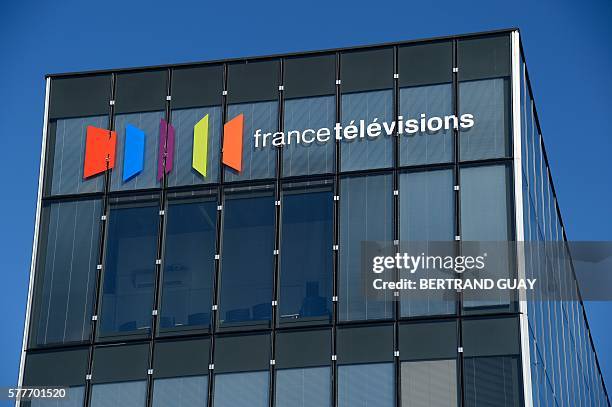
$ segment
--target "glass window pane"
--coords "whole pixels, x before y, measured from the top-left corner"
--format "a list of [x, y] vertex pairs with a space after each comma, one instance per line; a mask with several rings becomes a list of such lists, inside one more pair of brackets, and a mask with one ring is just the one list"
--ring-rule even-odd
[[[219, 168], [220, 146], [222, 123], [221, 106], [210, 106], [176, 110], [172, 111], [171, 123], [175, 130], [175, 138], [173, 168], [168, 174], [168, 186], [196, 185], [201, 184], [215, 183], [219, 181]], [[206, 162], [206, 176], [193, 168], [193, 160], [195, 151], [194, 128], [193, 127], [208, 115]]]
[[[315, 135], [313, 143], [296, 143], [296, 136], [291, 134], [292, 131], [299, 131], [301, 135], [307, 129], [311, 129], [317, 132], [320, 128], [334, 129], [336, 110], [335, 95], [285, 100], [284, 123], [284, 131], [287, 140], [291, 141], [283, 146], [282, 153], [283, 161], [282, 172], [283, 176], [291, 176], [330, 173], [334, 171], [335, 153], [335, 140], [332, 133], [327, 142], [320, 142]], [[269, 146], [265, 149], [273, 148]]]
[[395, 405], [395, 386], [394, 363], [376, 363], [373, 364], [342, 365], [338, 367], [338, 407], [391, 407]]
[[214, 356], [215, 372], [219, 374], [252, 371], [263, 371], [268, 369], [271, 357], [271, 338], [269, 333], [261, 334], [246, 335], [236, 334], [217, 336], [215, 342]]
[[170, 200], [167, 207], [164, 268], [162, 283], [160, 329], [184, 327], [208, 327], [210, 323], [210, 315], [215, 264], [214, 257], [216, 253], [216, 224], [217, 208], [216, 195], [188, 200]]
[[466, 358], [464, 362], [465, 403], [466, 407], [480, 407], [485, 406], [514, 407], [520, 405], [519, 390], [520, 383], [518, 361], [515, 357], [483, 357], [481, 358]]
[[224, 210], [220, 298], [220, 317], [222, 325], [267, 322], [271, 321], [271, 308], [274, 267], [274, 232], [275, 210], [273, 193], [271, 189], [248, 191], [229, 191], [225, 197]]
[[90, 334], [92, 309], [94, 296], [96, 267], [99, 254], [99, 223], [102, 207], [101, 200], [81, 200], [77, 201], [52, 203], [43, 208], [43, 229], [37, 276], [37, 300], [33, 317], [34, 340], [36, 345], [43, 345], [87, 340]]
[[[59, 399], [39, 398], [33, 398], [29, 403], [29, 407], [82, 407], [83, 405], [85, 388], [84, 386], [77, 386], [75, 387], [68, 387], [66, 390], [66, 398]], [[27, 406], [27, 402], [23, 402], [22, 404]]]
[[134, 407], [144, 407], [146, 404], [146, 393], [147, 383], [144, 381], [136, 381], [112, 383], [96, 384], [92, 386], [90, 407], [106, 407], [111, 406]]
[[480, 79], [492, 77], [510, 76], [511, 69], [510, 64], [510, 35], [507, 33], [499, 35], [482, 36], [475, 38], [462, 39], [458, 41], [458, 57], [459, 69], [458, 74], [461, 81], [465, 80]]
[[445, 170], [426, 171], [403, 173], [399, 175], [400, 191], [400, 235], [402, 240], [421, 241], [449, 241], [454, 239], [454, 206], [453, 173], [451, 169]]
[[398, 62], [399, 78], [398, 82], [400, 87], [440, 84], [452, 82], [453, 52], [453, 43], [450, 41], [434, 41], [436, 42], [416, 43], [400, 46], [398, 50]]
[[107, 129], [108, 125], [109, 101], [111, 93], [111, 74], [106, 74], [73, 77], [53, 78], [51, 82], [51, 87], [49, 109], [49, 122], [46, 146], [46, 172], [44, 189], [45, 195], [59, 195], [98, 192], [102, 191], [104, 187], [104, 175], [93, 176], [86, 180], [83, 179], [83, 174], [86, 134], [86, 128], [90, 125], [95, 127]]
[[460, 130], [460, 156], [462, 161], [485, 159], [492, 158], [505, 157], [510, 155], [510, 113], [509, 78], [496, 78], [459, 83], [459, 99], [460, 115], [467, 114], [473, 115], [474, 121], [473, 127]]
[[[85, 376], [88, 370], [88, 358], [89, 350], [85, 347], [73, 347], [66, 350], [53, 350], [45, 352], [27, 352], [25, 362], [23, 373], [23, 385], [29, 387], [51, 386], [68, 387], [79, 387], [85, 384]], [[56, 368], [61, 365], [61, 369]]]
[[[153, 188], [161, 186], [157, 180], [160, 137], [160, 121], [165, 118], [168, 73], [167, 70], [149, 70], [151, 71], [131, 72], [117, 74], [116, 80], [115, 111], [114, 128], [117, 133], [117, 139], [115, 167], [111, 174], [111, 191]], [[144, 162], [142, 170], [128, 179], [124, 180], [124, 167], [129, 164], [125, 161], [126, 128], [129, 124], [144, 132], [144, 151], [142, 155]]]
[[401, 389], [402, 401], [401, 405], [404, 407], [454, 407], [458, 405], [457, 378], [456, 360], [451, 360], [419, 361], [401, 363]]
[[323, 54], [293, 57], [288, 57], [284, 59], [283, 73], [284, 97], [288, 99], [327, 95], [335, 95], [336, 89], [335, 78], [336, 80], [336, 56], [333, 52], [332, 54]]
[[[392, 167], [393, 161], [393, 144], [395, 139], [393, 135], [387, 135], [384, 128], [378, 137], [370, 138], [366, 134], [363, 138], [359, 136], [352, 139], [343, 138], [340, 144], [341, 162], [340, 168], [343, 172], [368, 169]], [[343, 128], [350, 125], [355, 125], [359, 128], [360, 120], [364, 120], [366, 126], [376, 119], [381, 126], [385, 122], [390, 123], [393, 119], [393, 93], [392, 89], [343, 94], [341, 102], [342, 109], [341, 113]]]
[[106, 114], [109, 110], [109, 101], [111, 94], [111, 74], [96, 74], [94, 75], [63, 77], [59, 77], [51, 79], [51, 87], [49, 109], [49, 116], [50, 120], [61, 118], [92, 116]]
[[[461, 196], [461, 239], [464, 243], [464, 251], [472, 250], [497, 253], [489, 256], [487, 262], [487, 272], [489, 278], [511, 278], [514, 273], [510, 253], [506, 244], [498, 243], [510, 240], [510, 210], [509, 169], [504, 165], [495, 165], [491, 166], [480, 166], [460, 168]], [[464, 295], [464, 307], [481, 307], [480, 311], [484, 310], [484, 306], [508, 308], [511, 300], [511, 295], [508, 291], [499, 293], [498, 298], [473, 298], [479, 294], [475, 291], [466, 291]], [[476, 249], [476, 243], [469, 242], [480, 242], [480, 249]], [[489, 241], [493, 243], [481, 243]]]
[[194, 339], [166, 340], [162, 340], [156, 341], [155, 345], [153, 362], [154, 378], [157, 379], [192, 376], [206, 376], [208, 373], [208, 368], [210, 356], [210, 343], [211, 339], [207, 336]]
[[[449, 162], [453, 160], [453, 129], [451, 125], [445, 131], [445, 127], [435, 132], [429, 131], [410, 134], [404, 133], [400, 138], [400, 165], [414, 165]], [[443, 117], [453, 114], [452, 101], [452, 83], [400, 88], [400, 113], [403, 117], [404, 123], [408, 120], [421, 120], [421, 115], [425, 114], [425, 118], [438, 117]]]
[[[117, 134], [117, 138], [115, 168], [111, 172], [111, 190], [116, 191], [153, 188], [160, 186], [157, 179], [158, 171], [159, 135], [160, 120], [165, 118], [165, 111], [152, 112], [121, 114], [115, 116], [115, 127]], [[130, 178], [124, 181], [124, 167], [126, 164], [124, 154], [126, 134], [126, 127], [129, 125], [133, 126], [144, 132], [145, 136], [144, 149], [144, 163], [142, 171]]]
[[[400, 195], [399, 205], [400, 213], [400, 252], [430, 252], [435, 247], [436, 243], [431, 246], [426, 242], [450, 242], [454, 240], [455, 229], [454, 206], [453, 173], [451, 169], [445, 170], [403, 173], [399, 175]], [[455, 304], [456, 298], [453, 290], [430, 290], [417, 298], [411, 299], [409, 292], [401, 291], [401, 315], [406, 317], [422, 315], [428, 315], [451, 314], [455, 312]], [[452, 277], [442, 270], [429, 269], [426, 278], [447, 278]]]
[[301, 330], [291, 331], [279, 331], [276, 336], [275, 343], [275, 365], [277, 369], [283, 369], [313, 367], [329, 365], [331, 360], [331, 329], [317, 329], [306, 331]]
[[508, 168], [503, 165], [468, 167], [460, 169], [461, 191], [461, 228], [462, 240], [480, 241], [505, 241], [509, 239], [509, 213]]
[[134, 333], [147, 333], [150, 329], [158, 235], [159, 207], [153, 203], [147, 205], [142, 203], [127, 205], [114, 205], [110, 210], [101, 307], [100, 335]]
[[267, 407], [269, 398], [269, 371], [255, 371], [253, 372], [231, 373], [218, 374], [215, 376], [214, 389], [214, 403], [215, 407]]
[[329, 320], [331, 315], [332, 279], [333, 260], [332, 256], [333, 234], [333, 194], [331, 186], [321, 185], [317, 187], [293, 186], [289, 185], [284, 187], [282, 208], [280, 298], [279, 307], [280, 313], [279, 322], [302, 322], [312, 320]]
[[47, 178], [46, 184], [50, 184], [45, 188], [52, 195], [60, 195], [99, 192], [104, 189], [104, 173], [85, 179], [83, 175], [87, 126], [92, 126], [100, 128], [108, 128], [108, 115], [84, 117], [60, 119], [50, 124], [48, 147], [49, 155], [47, 162], [48, 168], [52, 169], [51, 176]]
[[239, 181], [274, 178], [276, 173], [277, 149], [267, 143], [265, 148], [260, 147], [256, 148], [252, 137], [258, 129], [263, 134], [276, 132], [278, 128], [278, 101], [264, 101], [262, 102], [245, 103], [230, 105], [227, 108], [227, 122], [242, 114], [244, 115], [243, 141], [242, 152], [242, 171], [238, 172], [232, 168], [225, 166], [224, 171], [225, 181], [229, 182], [234, 181]]
[[208, 381], [208, 375], [202, 376], [181, 377], [158, 379], [155, 380], [153, 386], [153, 399], [152, 403], [153, 407], [166, 407], [170, 406], [181, 407], [207, 407]]
[[330, 368], [326, 366], [324, 367], [281, 369], [276, 372], [276, 388], [275, 405], [278, 407], [322, 407], [331, 405], [331, 375]]
[[388, 243], [393, 240], [393, 206], [392, 202], [393, 194], [392, 175], [370, 175], [372, 176], [342, 178], [340, 186], [340, 225], [339, 270], [339, 309], [340, 321], [390, 318], [393, 314], [393, 305], [390, 294], [386, 292], [384, 300], [376, 300], [365, 295], [361, 272], [361, 254], [362, 242], [367, 241]]
[[199, 66], [174, 68], [172, 71], [171, 92], [172, 98], [171, 103], [172, 109], [181, 109], [220, 105], [222, 100], [224, 66], [222, 64], [214, 65], [207, 64]]

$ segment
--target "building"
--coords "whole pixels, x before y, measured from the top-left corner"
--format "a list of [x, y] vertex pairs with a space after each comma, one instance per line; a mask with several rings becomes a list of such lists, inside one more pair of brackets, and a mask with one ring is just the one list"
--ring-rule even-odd
[[[482, 304], [466, 301], [460, 291], [414, 303], [405, 294], [373, 298], [365, 293], [359, 279], [362, 241], [385, 241], [396, 247], [404, 241], [566, 241], [517, 30], [511, 30], [327, 51], [157, 67], [48, 76], [36, 226], [20, 378], [21, 386], [69, 386], [69, 399], [56, 402], [62, 406], [342, 406], [610, 406], [581, 301], [526, 301], [525, 295]], [[563, 264], [544, 258], [549, 282], [562, 281], [567, 290], [578, 293], [567, 251]], [[534, 259], [519, 255], [510, 268], [518, 276], [530, 275]]]

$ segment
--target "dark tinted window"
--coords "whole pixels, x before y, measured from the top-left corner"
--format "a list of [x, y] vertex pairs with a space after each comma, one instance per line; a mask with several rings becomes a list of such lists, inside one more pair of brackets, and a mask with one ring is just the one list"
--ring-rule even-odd
[[51, 88], [49, 110], [49, 119], [90, 116], [107, 115], [109, 110], [109, 102], [111, 94], [111, 74], [97, 75], [66, 78], [59, 78], [51, 80]]
[[458, 45], [459, 80], [466, 80], [481, 79], [495, 77], [509, 76], [511, 71], [510, 64], [510, 36], [507, 34], [499, 36], [493, 36], [459, 40]]
[[216, 194], [190, 199], [174, 199], [169, 202], [166, 215], [165, 248], [162, 287], [160, 329], [177, 328], [208, 327], [210, 323], [210, 314], [212, 302], [216, 246], [216, 219], [217, 211]]
[[270, 60], [268, 61], [256, 61], [241, 63], [233, 63], [228, 65], [228, 103], [232, 104], [258, 101], [277, 100], [278, 96], [278, 87], [280, 84], [280, 60]]
[[336, 57], [334, 54], [305, 57], [287, 58], [284, 61], [284, 94], [286, 98], [299, 98], [316, 96], [331, 95], [335, 95], [336, 63]]
[[309, 187], [305, 185], [288, 185], [284, 187], [282, 205], [282, 228], [279, 318], [280, 323], [318, 321], [328, 321], [331, 315], [332, 279], [333, 211], [333, 196], [331, 185], [322, 184]]
[[350, 51], [346, 52], [341, 55], [341, 88], [343, 93], [347, 93], [387, 89], [393, 88], [393, 75], [394, 71], [393, 62], [393, 48], [384, 48], [382, 49], [355, 51]]
[[121, 334], [147, 334], [150, 329], [152, 309], [158, 234], [159, 208], [156, 202], [132, 202], [134, 203], [114, 204], [110, 210], [105, 265], [103, 275], [103, 289], [102, 293], [100, 331], [100, 335]]
[[221, 265], [220, 318], [221, 325], [226, 325], [264, 323], [268, 324], [271, 319], [271, 309], [274, 263], [274, 227], [275, 209], [272, 189], [262, 189], [226, 191], [223, 212], [223, 236]]
[[399, 85], [401, 87], [429, 85], [443, 83], [452, 82], [452, 59], [453, 57], [452, 42], [449, 41], [445, 42], [437, 42], [421, 44], [413, 44], [399, 47], [398, 53]]
[[[23, 381], [25, 386], [84, 386], [84, 381], [88, 366], [88, 351], [85, 347], [67, 350], [36, 353], [29, 352], [26, 356]], [[57, 368], [61, 365], [61, 369]]]

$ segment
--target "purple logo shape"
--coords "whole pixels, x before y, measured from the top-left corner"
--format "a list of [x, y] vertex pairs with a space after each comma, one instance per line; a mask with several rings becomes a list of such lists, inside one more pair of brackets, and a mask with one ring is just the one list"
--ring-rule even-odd
[[160, 123], [159, 151], [158, 160], [158, 173], [157, 177], [158, 181], [162, 180], [164, 173], [167, 174], [172, 170], [173, 166], [175, 132], [174, 127], [161, 118]]

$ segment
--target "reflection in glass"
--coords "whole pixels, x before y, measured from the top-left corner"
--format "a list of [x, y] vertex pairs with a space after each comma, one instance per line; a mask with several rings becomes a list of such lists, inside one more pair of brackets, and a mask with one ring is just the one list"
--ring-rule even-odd
[[157, 205], [151, 203], [147, 206], [114, 206], [110, 211], [105, 266], [103, 280], [103, 289], [101, 307], [101, 334], [132, 333], [146, 333], [150, 330], [153, 296], [159, 215]]
[[209, 326], [212, 301], [212, 289], [215, 264], [214, 260], [216, 237], [216, 217], [217, 211], [216, 197], [212, 196], [204, 201], [170, 201], [166, 217], [167, 221], [166, 226], [164, 269], [162, 280], [162, 285], [160, 329], [193, 326]]
[[317, 320], [328, 320], [331, 315], [332, 281], [333, 209], [333, 195], [331, 186], [309, 189], [302, 187], [283, 190], [281, 245], [280, 299], [279, 304], [281, 322]]
[[224, 205], [223, 236], [220, 297], [220, 311], [221, 325], [271, 321], [271, 308], [274, 265], [274, 225], [275, 211], [273, 192], [252, 191], [226, 194]]

